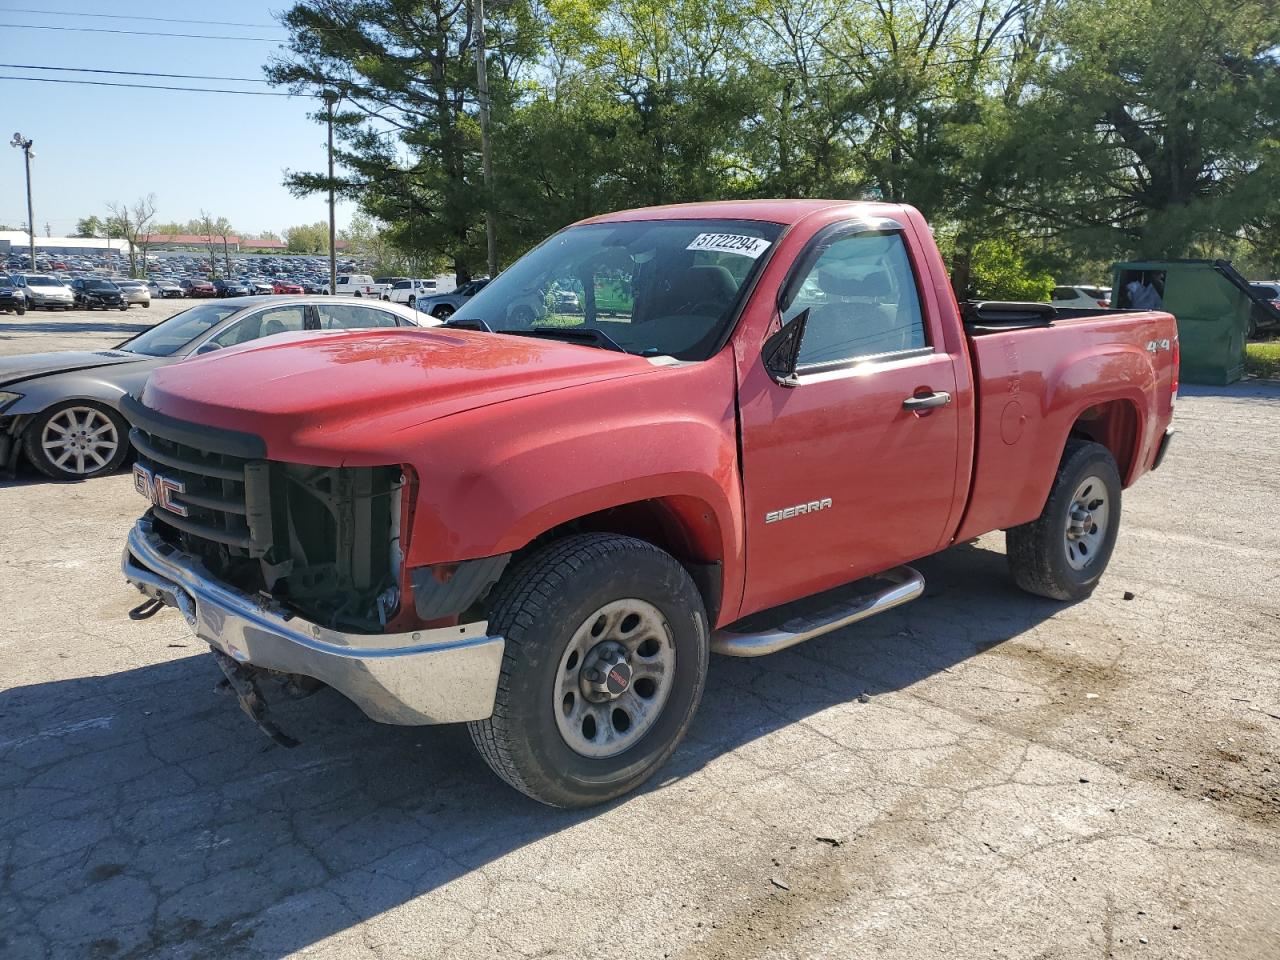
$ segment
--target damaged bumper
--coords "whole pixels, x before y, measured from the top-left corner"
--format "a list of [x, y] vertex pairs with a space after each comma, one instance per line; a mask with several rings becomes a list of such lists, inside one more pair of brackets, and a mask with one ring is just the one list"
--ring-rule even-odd
[[487, 635], [487, 622], [393, 634], [355, 634], [338, 632], [268, 609], [256, 599], [210, 577], [200, 565], [156, 536], [145, 517], [131, 530], [121, 563], [125, 578], [147, 596], [179, 609], [196, 635], [236, 662], [275, 671], [312, 677], [339, 690], [375, 721], [394, 724], [417, 725], [485, 719], [491, 714], [505, 645], [503, 637]]

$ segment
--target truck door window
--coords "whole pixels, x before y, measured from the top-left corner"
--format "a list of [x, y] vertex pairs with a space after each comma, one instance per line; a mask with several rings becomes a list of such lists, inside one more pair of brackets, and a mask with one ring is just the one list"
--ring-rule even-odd
[[920, 349], [926, 346], [925, 331], [913, 271], [900, 233], [861, 233], [834, 240], [816, 259], [783, 316], [785, 322], [806, 309], [810, 310], [798, 360], [801, 367], [851, 361]]

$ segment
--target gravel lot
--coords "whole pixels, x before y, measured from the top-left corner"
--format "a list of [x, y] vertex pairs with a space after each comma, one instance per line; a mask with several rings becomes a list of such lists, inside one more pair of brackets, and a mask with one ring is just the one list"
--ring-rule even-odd
[[[566, 814], [539, 807], [500, 784], [472, 752], [464, 729], [378, 727], [331, 691], [282, 709], [282, 725], [305, 741], [294, 751], [273, 747], [214, 686], [218, 671], [172, 610], [139, 624], [125, 617], [140, 597], [124, 585], [116, 567], [125, 533], [143, 506], [125, 474], [63, 487], [26, 475], [0, 486], [0, 597], [0, 954], [6, 958], [307, 956], [341, 958], [544, 956], [671, 958], [1266, 958], [1280, 957], [1280, 505], [1280, 385], [1187, 389], [1175, 422], [1181, 432], [1164, 468], [1130, 492], [1112, 569], [1093, 599], [1070, 607], [1022, 596], [1006, 579], [999, 533], [919, 563], [930, 585], [921, 601], [864, 624], [758, 662], [714, 659], [707, 694], [691, 735], [660, 779], [640, 794], [599, 810]], [[173, 307], [119, 313], [0, 317], [0, 354], [113, 343]]]

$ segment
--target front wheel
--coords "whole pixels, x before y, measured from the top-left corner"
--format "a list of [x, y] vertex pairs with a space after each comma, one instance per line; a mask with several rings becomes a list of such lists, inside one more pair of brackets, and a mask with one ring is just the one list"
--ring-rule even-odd
[[436, 319], [443, 321], [447, 320], [455, 312], [454, 308], [447, 304], [443, 304], [434, 308], [431, 313]]
[[411, 294], [407, 301], [407, 306], [411, 308], [416, 308], [416, 297]]
[[96, 402], [79, 400], [57, 404], [36, 416], [26, 430], [24, 437], [24, 448], [28, 458], [39, 471], [56, 480], [83, 480], [107, 474], [119, 468], [128, 453], [128, 426], [121, 416], [113, 410]]
[[708, 625], [702, 600], [688, 573], [672, 556], [645, 541], [609, 534], [574, 535], [541, 548], [507, 572], [491, 597], [490, 630], [505, 637], [506, 645], [493, 713], [488, 719], [468, 724], [473, 741], [488, 765], [509, 784], [534, 799], [555, 807], [584, 807], [608, 801], [641, 785], [664, 764], [686, 733], [703, 692], [709, 657]]
[[1083, 599], [1093, 592], [1108, 564], [1116, 542], [1121, 514], [1121, 482], [1113, 456], [1106, 447], [1090, 441], [1072, 440], [1068, 442], [1043, 511], [1035, 521], [1006, 530], [1007, 561], [1017, 585], [1028, 592], [1053, 599], [1072, 601]]

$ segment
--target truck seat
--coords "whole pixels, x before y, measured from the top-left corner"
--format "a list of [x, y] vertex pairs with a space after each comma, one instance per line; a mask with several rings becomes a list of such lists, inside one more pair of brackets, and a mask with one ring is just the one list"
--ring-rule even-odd
[[811, 309], [801, 350], [801, 362], [807, 364], [892, 352], [922, 345], [914, 342], [914, 325], [902, 316], [902, 304], [889, 302], [893, 296], [888, 274], [882, 270], [874, 270], [858, 278], [829, 267], [819, 269], [818, 285], [828, 298], [826, 302]]

